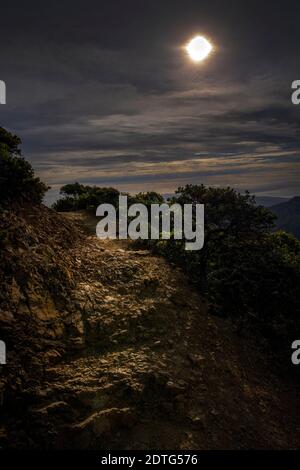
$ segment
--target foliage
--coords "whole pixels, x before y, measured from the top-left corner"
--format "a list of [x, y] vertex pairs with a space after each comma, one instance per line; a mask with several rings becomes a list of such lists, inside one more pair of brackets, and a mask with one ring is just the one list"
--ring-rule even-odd
[[21, 152], [19, 148], [21, 142], [20, 138], [0, 127], [0, 203], [9, 203], [13, 201], [28, 201], [34, 203], [40, 203], [44, 195], [48, 188], [39, 178], [34, 176], [34, 172], [32, 166], [21, 156]]
[[191, 185], [178, 189], [176, 200], [179, 204], [192, 203], [205, 203], [205, 243], [202, 250], [193, 252], [185, 251], [184, 241], [173, 240], [150, 243], [154, 249], [185, 269], [190, 278], [207, 297], [211, 308], [215, 313], [255, 324], [265, 336], [279, 341], [283, 338], [292, 340], [300, 327], [300, 296], [299, 292], [300, 270], [300, 242], [291, 235], [281, 232], [272, 233], [274, 216], [269, 210], [255, 204], [255, 198], [247, 193], [243, 195], [230, 188], [214, 188]]
[[160, 194], [156, 192], [152, 191], [150, 192], [140, 192], [133, 196], [130, 196], [128, 202], [129, 204], [138, 203], [144, 204], [147, 207], [148, 211], [152, 204], [162, 204], [164, 201], [164, 197]]
[[[202, 203], [205, 208], [205, 241], [203, 249], [198, 251], [185, 251], [185, 240], [176, 240], [171, 236], [170, 240], [137, 241], [138, 246], [145, 245], [183, 268], [191, 280], [206, 297], [212, 310], [217, 314], [238, 319], [242, 323], [250, 323], [258, 327], [262, 333], [273, 341], [293, 340], [296, 331], [300, 330], [300, 296], [298, 287], [300, 279], [300, 242], [291, 235], [284, 232], [274, 232], [274, 221], [276, 217], [270, 210], [256, 204], [255, 198], [248, 193], [242, 194], [231, 188], [218, 188], [201, 185], [189, 185], [178, 188], [175, 196], [169, 200], [169, 205], [175, 202], [181, 205]], [[92, 208], [94, 212], [100, 203], [110, 203], [117, 207], [119, 192], [112, 188], [99, 188], [76, 184], [64, 186], [61, 190], [63, 197], [54, 206], [59, 210], [74, 210]], [[128, 198], [128, 204], [142, 203], [149, 209], [152, 204], [160, 204], [164, 202], [164, 197], [155, 192], [142, 192]]]
[[298, 238], [300, 238], [300, 197], [297, 196], [285, 202], [270, 207], [270, 209], [277, 217], [276, 224], [278, 228], [290, 233], [291, 233]]
[[[87, 186], [74, 182], [76, 183], [66, 185], [61, 188], [60, 193], [62, 196], [53, 206], [54, 209], [58, 211], [66, 211], [89, 210], [95, 213], [97, 208], [100, 204], [107, 203], [111, 204], [118, 210], [119, 198], [120, 192], [114, 188], [108, 187]], [[153, 204], [161, 204], [164, 200], [163, 196], [153, 191], [151, 192], [141, 192], [135, 195], [128, 195], [128, 204], [141, 203], [145, 205], [148, 209]]]
[[107, 188], [103, 187], [81, 185], [77, 182], [75, 183], [66, 185], [61, 188], [60, 193], [63, 197], [58, 200], [53, 206], [54, 209], [58, 211], [67, 211], [88, 210], [95, 212], [97, 207], [101, 204], [106, 203], [110, 203], [117, 207], [118, 203], [119, 191], [110, 187]]

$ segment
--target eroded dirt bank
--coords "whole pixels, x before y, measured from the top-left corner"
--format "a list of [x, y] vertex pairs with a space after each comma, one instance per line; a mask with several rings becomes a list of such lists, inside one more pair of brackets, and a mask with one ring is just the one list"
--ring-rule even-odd
[[[28, 309], [27, 315], [38, 315], [38, 325], [43, 325], [46, 331], [54, 331], [46, 346], [40, 349], [37, 362], [28, 357], [33, 378], [24, 381], [13, 393], [8, 388], [3, 393], [1, 414], [3, 447], [22, 447], [121, 449], [295, 448], [300, 446], [299, 409], [298, 404], [299, 390], [285, 383], [271, 372], [267, 360], [257, 351], [255, 342], [238, 336], [231, 322], [208, 315], [204, 302], [189, 285], [184, 275], [160, 257], [155, 257], [148, 252], [135, 250], [131, 244], [124, 245], [111, 241], [101, 241], [91, 235], [81, 233], [67, 250], [71, 288], [59, 303], [54, 292], [48, 296], [46, 314], [41, 314], [41, 304], [34, 310], [30, 294], [26, 302], [19, 298], [14, 312], [16, 322], [27, 301]], [[20, 287], [14, 278], [15, 299]]]

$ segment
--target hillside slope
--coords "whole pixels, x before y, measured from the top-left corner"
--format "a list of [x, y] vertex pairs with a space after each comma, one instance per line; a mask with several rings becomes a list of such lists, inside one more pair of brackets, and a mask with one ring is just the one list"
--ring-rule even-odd
[[[26, 215], [35, 231], [39, 228], [40, 241], [50, 245], [48, 256], [52, 257], [54, 271], [59, 280], [54, 291], [49, 283], [44, 285], [38, 302], [29, 294], [32, 283], [22, 284], [19, 278], [12, 282], [15, 323], [9, 324], [9, 312], [4, 316], [9, 349], [14, 350], [4, 371], [15, 387], [7, 385], [2, 398], [1, 421], [2, 447], [35, 448], [145, 449], [295, 448], [300, 446], [299, 407], [299, 390], [271, 372], [273, 365], [258, 352], [255, 341], [239, 336], [231, 322], [208, 315], [204, 302], [189, 285], [184, 275], [164, 260], [145, 251], [136, 251], [131, 244], [97, 240], [96, 236], [81, 233], [77, 227], [44, 207], [44, 214]], [[38, 251], [38, 236], [35, 243], [19, 246], [23, 250], [14, 255], [31, 261], [30, 272], [36, 273], [36, 283], [48, 279], [49, 271], [40, 272], [42, 254], [32, 256], [32, 252]], [[22, 343], [11, 336], [24, 314], [38, 326], [33, 330], [24, 330]], [[52, 228], [48, 238], [44, 237], [42, 225]], [[24, 372], [22, 377], [16, 370], [21, 360]], [[33, 331], [35, 339], [32, 349], [28, 349]], [[49, 267], [49, 258], [42, 264]], [[64, 281], [69, 278], [66, 292]], [[59, 275], [65, 271], [65, 280]], [[1, 308], [6, 302], [1, 298]]]

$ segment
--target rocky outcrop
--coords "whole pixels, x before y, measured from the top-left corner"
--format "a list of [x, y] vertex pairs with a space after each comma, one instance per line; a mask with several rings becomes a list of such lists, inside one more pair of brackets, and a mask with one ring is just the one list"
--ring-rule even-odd
[[44, 366], [55, 362], [62, 356], [72, 343], [82, 337], [83, 331], [81, 315], [73, 310], [69, 300], [75, 286], [74, 275], [75, 262], [71, 251], [82, 238], [82, 233], [77, 226], [67, 221], [61, 216], [43, 206], [17, 206], [10, 210], [2, 210], [0, 218], [0, 338], [5, 341], [7, 348], [7, 365], [1, 368], [1, 381], [0, 394], [2, 403], [13, 404], [32, 380], [42, 379]]

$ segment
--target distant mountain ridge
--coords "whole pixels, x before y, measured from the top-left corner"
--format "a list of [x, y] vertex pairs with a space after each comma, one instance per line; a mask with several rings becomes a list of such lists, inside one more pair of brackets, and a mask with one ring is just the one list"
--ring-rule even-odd
[[276, 214], [278, 218], [276, 224], [278, 228], [286, 231], [293, 234], [298, 238], [300, 238], [300, 196], [296, 196], [286, 202], [274, 205], [270, 207], [270, 210]]

